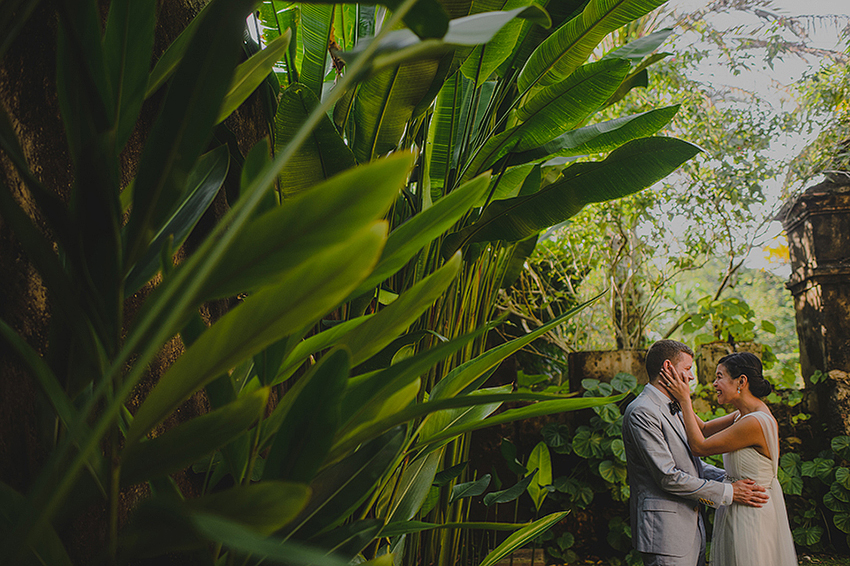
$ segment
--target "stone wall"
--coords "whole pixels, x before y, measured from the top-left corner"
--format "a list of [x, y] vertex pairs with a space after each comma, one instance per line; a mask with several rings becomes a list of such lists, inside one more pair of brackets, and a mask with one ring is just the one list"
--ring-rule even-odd
[[[826, 422], [831, 434], [850, 434], [850, 422], [846, 416], [850, 411], [850, 400], [843, 392], [847, 374], [850, 370], [850, 178], [841, 176], [812, 187], [785, 205], [779, 217], [787, 233], [792, 267], [792, 273], [787, 286], [794, 296], [797, 328], [803, 377], [813, 394], [807, 397], [808, 409], [817, 414]], [[831, 376], [812, 387], [811, 376], [817, 371]]]

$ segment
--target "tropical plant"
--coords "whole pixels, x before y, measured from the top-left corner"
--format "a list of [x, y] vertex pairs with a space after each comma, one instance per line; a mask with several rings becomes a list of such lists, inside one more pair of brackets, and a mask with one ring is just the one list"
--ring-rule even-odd
[[[2, 484], [1, 554], [6, 560], [63, 564], [81, 560], [116, 563], [179, 551], [210, 561], [339, 564], [357, 557], [383, 565], [404, 553], [455, 561], [462, 530], [437, 527], [463, 521], [465, 498], [456, 497], [429, 512], [432, 527], [414, 523], [440, 469], [449, 470], [469, 451], [463, 434], [484, 426], [607, 403], [607, 399], [509, 391], [482, 386], [501, 360], [575, 314], [574, 308], [523, 337], [486, 350], [496, 291], [508, 277], [519, 243], [593, 202], [622, 196], [651, 185], [699, 151], [686, 141], [651, 136], [671, 118], [669, 108], [587, 126], [595, 112], [617, 100], [646, 54], [641, 49], [623, 50], [593, 64], [583, 64], [604, 35], [661, 4], [661, 0], [595, 0], [552, 6], [556, 28], [546, 33], [551, 16], [530, 1], [450, 6], [427, 0], [387, 0], [379, 10], [330, 4], [264, 5], [269, 45], [240, 64], [237, 55], [252, 2], [212, 0], [149, 69], [157, 13], [155, 3], [114, 0], [102, 31], [98, 2], [52, 4], [58, 21], [56, 90], [73, 167], [72, 187], [48, 186], [35, 176], [4, 109], [0, 142], [18, 177], [0, 186], [0, 211], [49, 295], [49, 342], [41, 353], [8, 321], [0, 322], [0, 333], [44, 395], [44, 461], [32, 481], [18, 489]], [[215, 127], [259, 86], [276, 92], [267, 76], [280, 57], [283, 86], [269, 137], [243, 152], [220, 146], [228, 132]], [[66, 526], [92, 505], [103, 511], [103, 555], [69, 555]], [[130, 182], [122, 182], [121, 151], [136, 126], [145, 99], [160, 105]], [[227, 177], [232, 166], [240, 181], [227, 193], [230, 209], [209, 229], [192, 231]], [[484, 559], [490, 565], [561, 518], [560, 512], [519, 529]], [[210, 410], [173, 428], [161, 424], [200, 391]], [[603, 160], [539, 171], [548, 157], [610, 152]], [[3, 29], [14, 36], [33, 12], [28, 3], [4, 12]], [[378, 32], [349, 51], [328, 50], [328, 40], [349, 48], [354, 29]], [[186, 349], [168, 361], [157, 357], [175, 339]], [[326, 64], [346, 69], [326, 93]], [[171, 481], [170, 473], [193, 469], [190, 488]], [[538, 402], [492, 415], [504, 400]], [[219, 316], [208, 316], [211, 302], [227, 300], [231, 308]], [[153, 365], [165, 367], [155, 384], [146, 381]], [[128, 492], [138, 501], [124, 506]]]

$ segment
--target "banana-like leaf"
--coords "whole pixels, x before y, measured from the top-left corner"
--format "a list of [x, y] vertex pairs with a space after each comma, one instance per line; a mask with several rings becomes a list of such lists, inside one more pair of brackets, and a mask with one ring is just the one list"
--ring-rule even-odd
[[586, 204], [617, 199], [648, 187], [670, 174], [683, 163], [701, 151], [696, 145], [674, 138], [652, 137], [633, 140], [615, 150], [604, 161], [578, 163], [565, 170], [561, 178], [532, 195], [497, 201], [487, 207], [477, 222], [448, 236], [444, 241], [443, 254], [450, 254], [470, 242], [517, 241], [529, 237], [550, 226], [560, 223], [578, 213]]
[[457, 275], [461, 265], [461, 257], [459, 253], [450, 259], [439, 269], [406, 291], [397, 299], [339, 341], [339, 345], [346, 347], [351, 351], [352, 365], [355, 366], [367, 360], [404, 332], [411, 324], [441, 296]]
[[291, 37], [291, 30], [286, 30], [284, 33], [268, 44], [265, 48], [237, 66], [233, 79], [223, 101], [216, 123], [220, 123], [239, 107], [266, 79], [269, 74], [273, 72], [274, 65], [282, 58], [288, 47]]
[[438, 59], [431, 59], [413, 62], [383, 71], [373, 76], [358, 87], [353, 108], [354, 127], [356, 134], [351, 148], [358, 162], [365, 163], [377, 156], [396, 149], [413, 111], [431, 89], [432, 82], [438, 71], [439, 63]]
[[153, 45], [156, 14], [156, 3], [151, 1], [138, 1], [122, 0], [110, 3], [108, 17], [103, 40], [107, 70], [112, 84], [118, 113], [115, 128], [115, 144], [118, 149], [123, 148], [133, 130], [143, 102], [150, 69], [150, 62]]
[[[518, 40], [525, 23], [522, 19], [514, 18], [507, 23], [489, 40], [484, 44], [476, 46], [461, 67], [461, 72], [478, 86], [489, 78], [492, 73], [509, 57]], [[472, 3], [472, 13], [488, 12], [498, 10], [510, 11], [519, 8], [529, 7], [533, 0], [506, 0], [484, 1], [479, 0]]]
[[459, 522], [442, 523], [438, 524], [419, 521], [403, 521], [386, 525], [380, 532], [381, 538], [388, 537], [395, 537], [401, 535], [414, 533], [431, 530], [450, 529], [474, 529], [502, 531], [516, 530], [529, 525], [526, 523], [478, 522], [465, 521]]
[[[46, 564], [60, 566], [69, 566], [73, 564], [61, 540], [52, 526], [48, 526], [41, 533], [38, 544], [30, 546], [27, 555], [17, 557], [22, 561], [15, 563], [23, 566], [32, 566]], [[17, 512], [26, 502], [25, 497], [4, 483], [0, 481], [0, 536], [4, 537], [10, 532], [16, 518]], [[7, 555], [3, 558], [7, 560], [16, 557]]]
[[292, 524], [291, 532], [298, 534], [299, 538], [311, 537], [321, 532], [327, 532], [337, 526], [373, 492], [379, 481], [396, 461], [404, 443], [406, 435], [404, 429], [400, 427], [374, 437], [344, 458], [321, 471], [310, 485], [313, 494], [306, 508]]
[[465, 79], [461, 73], [455, 73], [443, 85], [435, 100], [433, 112], [428, 132], [428, 141], [425, 146], [426, 160], [431, 187], [441, 193], [448, 180], [450, 172], [457, 164], [457, 148], [461, 145], [463, 126], [469, 106], [468, 101], [471, 94], [471, 83]]
[[533, 539], [539, 536], [565, 517], [569, 513], [565, 511], [550, 514], [519, 530], [511, 535], [487, 556], [478, 566], [492, 566], [506, 556], [510, 555], [516, 549], [520, 548]]
[[[399, 362], [383, 370], [360, 376], [353, 377], [349, 381], [342, 405], [342, 423], [340, 441], [356, 433], [356, 427], [377, 420], [381, 409], [394, 394], [410, 385], [437, 363], [450, 356], [482, 334], [483, 329], [442, 344]], [[395, 406], [396, 411], [405, 408], [402, 406]]]
[[407, 264], [414, 255], [427, 244], [442, 234], [452, 226], [482, 198], [488, 186], [489, 175], [485, 174], [474, 179], [457, 188], [448, 195], [429, 208], [423, 210], [394, 230], [390, 234], [380, 260], [374, 271], [352, 295], [356, 296], [369, 291]]
[[412, 161], [412, 154], [398, 153], [389, 157], [344, 172], [302, 194], [283, 203], [280, 207], [257, 218], [242, 232], [225, 255], [201, 292], [202, 299], [231, 296], [273, 283], [315, 254], [319, 250], [348, 238], [350, 233], [383, 216], [389, 208], [406, 180]]
[[128, 446], [137, 441], [195, 391], [204, 386], [236, 364], [320, 317], [338, 304], [371, 271], [385, 240], [386, 223], [377, 222], [352, 235], [347, 242], [322, 250], [290, 272], [280, 283], [262, 289], [251, 295], [239, 306], [231, 310], [203, 334], [166, 372], [144, 402], [135, 417], [127, 438]]
[[405, 466], [394, 492], [392, 502], [388, 514], [387, 523], [410, 520], [414, 517], [421, 507], [430, 489], [437, 471], [438, 466], [442, 460], [443, 450], [437, 450], [416, 458]]
[[307, 504], [312, 492], [306, 484], [276, 481], [263, 481], [250, 485], [233, 487], [226, 490], [186, 501], [186, 506], [194, 513], [202, 513], [227, 519], [261, 534], [268, 535], [279, 530], [291, 522]]
[[315, 95], [316, 99], [322, 99], [322, 88], [326, 72], [326, 65], [328, 54], [328, 48], [335, 7], [333, 4], [323, 4], [303, 3], [301, 7], [301, 25], [302, 41], [304, 53], [299, 74], [301, 82]]
[[[295, 195], [310, 188], [334, 175], [352, 167], [356, 164], [353, 153], [341, 137], [328, 117], [324, 116], [318, 126], [314, 128], [308, 141], [301, 145], [293, 157], [281, 171], [279, 178], [280, 189], [284, 199]], [[282, 93], [275, 119], [275, 140], [276, 152], [280, 152], [296, 133], [319, 101], [312, 92], [302, 84], [293, 84]]]
[[509, 154], [506, 158], [514, 165], [540, 160], [555, 156], [567, 157], [611, 151], [624, 144], [635, 139], [655, 134], [671, 120], [678, 111], [681, 105], [673, 105], [594, 124], [570, 131], [539, 147], [521, 152]]
[[280, 365], [275, 376], [270, 385], [274, 386], [288, 379], [309, 355], [328, 348], [336, 344], [339, 339], [356, 329], [373, 315], [370, 314], [337, 324], [326, 330], [300, 341], [285, 358]]
[[122, 454], [121, 480], [123, 485], [131, 485], [179, 471], [240, 436], [255, 422], [261, 417], [268, 400], [269, 388], [264, 388], [239, 398], [221, 408], [192, 419], [157, 437], [146, 441], [130, 444]]
[[171, 239], [171, 246], [174, 251], [181, 246], [209, 206], [224, 182], [229, 168], [229, 154], [226, 146], [220, 146], [200, 157], [188, 178], [187, 185], [189, 189], [184, 200], [163, 228], [152, 241], [146, 253], [132, 269], [127, 276], [125, 284], [125, 297], [128, 297], [137, 291], [153, 277], [160, 268], [162, 251], [163, 246]]
[[644, 15], [664, 3], [667, 0], [591, 0], [580, 15], [567, 22], [559, 28], [536, 48], [525, 64], [516, 82], [521, 93], [535, 85], [546, 86], [554, 84], [564, 79], [585, 62], [594, 49], [606, 35], [624, 25]]
[[[519, 408], [509, 409], [481, 421], [472, 421], [443, 430], [429, 440], [427, 444], [434, 446], [440, 446], [443, 441], [477, 430], [514, 421], [562, 412], [575, 411], [621, 401], [628, 394], [623, 394], [613, 397], [588, 397], [551, 400], [543, 401]], [[417, 448], [421, 445], [417, 443]]]
[[433, 400], [453, 397], [463, 391], [480, 376], [494, 368], [506, 358], [543, 334], [563, 323], [602, 295], [598, 296], [574, 308], [537, 329], [523, 336], [491, 349], [471, 360], [454, 369], [432, 388], [429, 399]]
[[[442, 431], [449, 428], [463, 425], [470, 422], [482, 421], [490, 415], [501, 406], [502, 402], [483, 402], [477, 405], [446, 410], [433, 413], [421, 425], [419, 431], [419, 442], [427, 443], [429, 439], [436, 436]], [[484, 389], [473, 391], [470, 396], [485, 396], [510, 393], [511, 385]]]
[[640, 63], [637, 68], [632, 70], [628, 76], [624, 79], [623, 83], [604, 105], [606, 107], [612, 105], [621, 100], [634, 88], [647, 88], [649, 85], [649, 75], [646, 69], [651, 65], [670, 55], [670, 53], [658, 53], [650, 56]]
[[[384, 36], [377, 48], [374, 58], [362, 72], [374, 74], [399, 65], [425, 59], [433, 59], [438, 58], [459, 47], [470, 47], [484, 44], [490, 41], [507, 25], [519, 18], [535, 22], [545, 27], [551, 26], [551, 22], [545, 10], [534, 4], [507, 11], [495, 11], [475, 14], [451, 20], [446, 34], [441, 40], [431, 39], [422, 40], [409, 30], [396, 30]], [[352, 50], [339, 54], [343, 60], [350, 62], [357, 58], [369, 43], [365, 42]]]
[[615, 58], [626, 59], [636, 63], [651, 55], [672, 33], [672, 28], [665, 28], [634, 40], [606, 54], [603, 58]]
[[184, 194], [186, 179], [195, 162], [207, 144], [235, 69], [244, 26], [244, 19], [253, 7], [253, 2], [246, 0], [228, 2], [212, 1], [191, 39], [172, 79], [159, 116], [152, 129], [143, 152], [134, 186], [132, 214], [127, 225], [125, 259], [132, 266], [147, 249], [147, 244], [165, 223]]
[[292, 400], [287, 399], [289, 409], [278, 430], [264, 465], [263, 479], [269, 478], [309, 483], [329, 451], [340, 424], [340, 404], [349, 374], [349, 355], [345, 349], [337, 349], [322, 358], [312, 371], [298, 382], [297, 387], [286, 394], [294, 396]]
[[496, 161], [508, 152], [518, 152], [537, 147], [550, 141], [570, 130], [600, 108], [619, 86], [630, 67], [628, 61], [613, 59], [589, 64], [578, 69], [566, 80], [541, 90], [517, 110], [516, 117], [521, 123], [490, 138], [476, 154], [463, 178], [490, 168]]
[[526, 465], [527, 469], [538, 470], [536, 480], [532, 482], [526, 487], [538, 513], [548, 493], [546, 487], [552, 483], [552, 471], [550, 454], [547, 444], [541, 441], [535, 447], [532, 452]]

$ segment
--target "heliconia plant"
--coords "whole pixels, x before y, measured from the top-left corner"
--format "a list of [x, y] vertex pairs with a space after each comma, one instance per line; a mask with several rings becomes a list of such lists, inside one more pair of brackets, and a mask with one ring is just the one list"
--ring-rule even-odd
[[[487, 348], [488, 331], [500, 320], [493, 308], [500, 288], [511, 283], [541, 230], [566, 220], [588, 203], [622, 197], [652, 185], [699, 151], [686, 141], [654, 136], [675, 113], [674, 107], [592, 124], [593, 113], [616, 102], [646, 69], [639, 48], [587, 62], [606, 34], [659, 6], [662, 0], [597, 0], [553, 3], [549, 10], [529, 0], [489, 1], [384, 0], [379, 6], [211, 0], [151, 67], [157, 3], [112, 0], [102, 27], [101, 3], [60, 1], [55, 4], [58, 99], [75, 178], [71, 187], [46, 186], [33, 172], [4, 108], [0, 122], [0, 146], [32, 200], [39, 222], [5, 182], [0, 187], [0, 215], [19, 242], [49, 296], [50, 341], [45, 352], [33, 347], [10, 321], [0, 321], [0, 335], [49, 403], [44, 464], [24, 490], [0, 482], [0, 555], [14, 563], [123, 563], [175, 554], [214, 564], [325, 564], [459, 561], [470, 497], [484, 496], [489, 483], [464, 477], [470, 432], [493, 424], [609, 403], [611, 399], [519, 393], [485, 383], [501, 361], [574, 314], [575, 309], [518, 339]], [[268, 136], [243, 153], [222, 140], [222, 122], [254, 92], [266, 93]], [[80, 558], [66, 526], [92, 505], [103, 509], [103, 554]], [[135, 128], [145, 101], [159, 105], [130, 182], [122, 182], [121, 152]], [[556, 513], [515, 529], [481, 564], [494, 563], [560, 520]], [[239, 62], [246, 16], [258, 10], [266, 48]], [[175, 427], [161, 425], [197, 394], [209, 409]], [[210, 228], [200, 219], [223, 190], [230, 206]], [[2, 28], [14, 34], [33, 12], [20, 2]], [[188, 491], [171, 477], [188, 469], [198, 488]], [[162, 349], [179, 337], [180, 354], [163, 363]], [[155, 365], [163, 368], [144, 396], [137, 393]], [[221, 316], [209, 317], [208, 304], [229, 303]], [[127, 490], [142, 494], [130, 509], [123, 504]], [[529, 403], [497, 412], [505, 401]], [[452, 469], [458, 472], [437, 482], [437, 473]], [[571, 159], [605, 153], [597, 161]]]

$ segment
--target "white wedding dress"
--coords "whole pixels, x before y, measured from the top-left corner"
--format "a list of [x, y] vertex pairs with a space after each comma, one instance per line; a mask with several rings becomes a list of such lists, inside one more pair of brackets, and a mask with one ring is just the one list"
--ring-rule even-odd
[[778, 431], [776, 421], [766, 412], [755, 411], [740, 418], [757, 418], [767, 440], [772, 458], [767, 458], [752, 447], [745, 448], [723, 455], [724, 467], [731, 481], [748, 478], [767, 488], [770, 499], [761, 509], [735, 504], [718, 508], [715, 517], [713, 540], [710, 551], [710, 566], [797, 566], [798, 562], [790, 529], [783, 495], [777, 476], [779, 458]]

